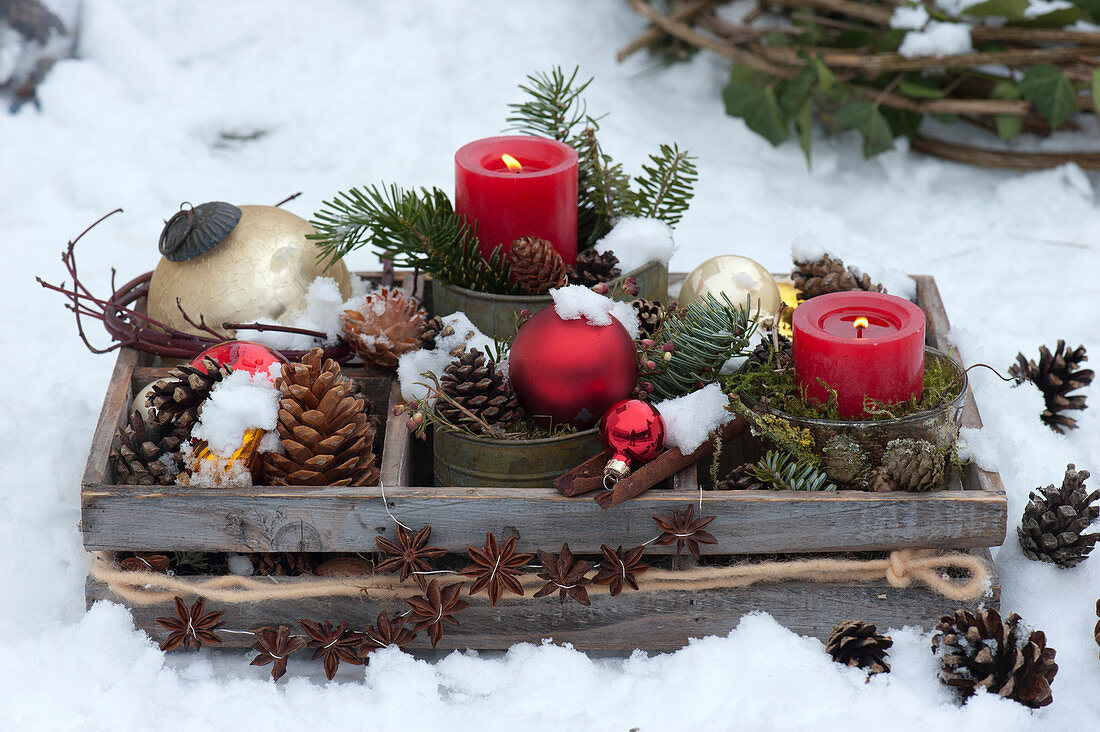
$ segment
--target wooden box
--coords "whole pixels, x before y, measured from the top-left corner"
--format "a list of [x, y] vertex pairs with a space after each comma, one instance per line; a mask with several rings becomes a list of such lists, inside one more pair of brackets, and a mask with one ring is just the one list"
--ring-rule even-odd
[[[519, 551], [557, 551], [565, 541], [576, 554], [599, 554], [601, 544], [636, 546], [659, 534], [651, 517], [700, 501], [696, 468], [685, 469], [668, 482], [606, 512], [589, 497], [566, 498], [552, 489], [458, 488], [430, 485], [431, 450], [409, 438], [402, 421], [385, 408], [401, 398], [390, 374], [348, 368], [388, 417], [382, 447], [382, 486], [367, 488], [254, 487], [250, 490], [112, 486], [108, 472], [108, 449], [136, 390], [163, 374], [142, 354], [123, 349], [112, 377], [82, 484], [82, 530], [86, 549], [99, 551], [375, 552], [375, 536], [395, 537], [392, 514], [411, 527], [432, 526], [431, 543], [457, 555], [484, 542], [486, 532], [519, 537]], [[958, 605], [917, 583], [899, 590], [882, 581], [847, 583], [788, 582], [700, 592], [667, 591], [593, 596], [591, 608], [556, 599], [505, 598], [495, 609], [479, 594], [444, 636], [439, 648], [506, 648], [515, 643], [549, 638], [585, 649], [671, 649], [683, 646], [690, 637], [727, 633], [744, 613], [765, 609], [795, 632], [824, 637], [838, 620], [857, 616], [885, 627], [926, 626]], [[971, 466], [953, 489], [926, 494], [842, 492], [817, 494], [764, 491], [703, 492], [701, 514], [718, 518], [707, 528], [719, 542], [708, 554], [755, 555], [884, 551], [903, 548], [939, 547], [972, 550], [991, 564], [987, 547], [999, 545], [1005, 536], [1006, 500], [999, 476]], [[230, 628], [252, 629], [307, 617], [366, 626], [384, 609], [402, 613], [404, 603], [381, 604], [365, 596], [353, 598], [301, 600], [218, 606]], [[928, 314], [928, 343], [949, 352], [947, 319], [932, 277], [917, 277], [918, 301]], [[131, 604], [136, 623], [158, 639], [164, 634], [152, 618], [171, 614], [170, 603], [145, 606]], [[104, 585], [89, 579], [86, 600], [119, 599]], [[968, 393], [964, 419], [969, 426], [981, 426], [977, 407]], [[996, 606], [1000, 592], [994, 575], [989, 594], [980, 601]], [[650, 545], [648, 555], [670, 554], [676, 547]], [[249, 645], [250, 637], [232, 635], [226, 645]], [[273, 582], [302, 583], [310, 578], [273, 578]], [[422, 635], [412, 647], [427, 647], [428, 639]]]

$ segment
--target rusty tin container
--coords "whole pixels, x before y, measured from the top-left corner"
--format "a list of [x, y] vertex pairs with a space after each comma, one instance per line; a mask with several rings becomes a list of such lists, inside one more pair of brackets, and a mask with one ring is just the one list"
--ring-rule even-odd
[[555, 478], [599, 453], [602, 449], [598, 430], [594, 428], [580, 432], [547, 438], [526, 440], [501, 440], [474, 436], [449, 430], [436, 429], [434, 433], [434, 484], [441, 486], [477, 487], [551, 488]]

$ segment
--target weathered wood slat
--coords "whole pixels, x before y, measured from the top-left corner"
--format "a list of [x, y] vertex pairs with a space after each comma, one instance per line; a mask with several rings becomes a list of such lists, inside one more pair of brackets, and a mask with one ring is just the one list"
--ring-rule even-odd
[[[504, 598], [494, 609], [480, 595], [469, 599], [472, 605], [458, 615], [461, 626], [447, 626], [439, 649], [506, 649], [519, 642], [539, 643], [544, 637], [585, 650], [674, 650], [686, 645], [690, 638], [728, 634], [746, 613], [764, 610], [793, 632], [824, 639], [838, 620], [860, 617], [884, 629], [915, 625], [929, 630], [938, 618], [960, 606], [972, 607], [979, 602], [957, 603], [916, 584], [900, 590], [883, 581], [839, 583], [790, 582], [755, 585], [739, 589], [678, 592], [635, 593], [628, 590], [618, 596], [593, 595], [591, 608], [569, 601], [560, 605], [556, 595], [538, 600]], [[296, 629], [299, 618], [348, 622], [353, 629], [367, 627], [383, 609], [393, 615], [408, 609], [400, 600], [385, 604], [363, 598], [328, 598], [229, 605], [207, 604], [207, 610], [221, 610], [228, 629], [253, 630], [263, 626], [283, 624]], [[130, 606], [136, 626], [160, 642], [167, 634], [153, 619], [175, 614], [169, 603], [151, 606]], [[88, 605], [103, 598], [122, 603], [105, 585], [89, 580], [85, 588]], [[223, 634], [227, 647], [245, 647], [254, 642], [250, 635]], [[979, 601], [997, 607], [1000, 588], [994, 575], [991, 594]], [[430, 648], [430, 641], [422, 633], [410, 648]], [[978, 553], [993, 567], [987, 549]], [[297, 582], [299, 578], [279, 578], [280, 582]]]
[[101, 483], [107, 471], [110, 448], [116, 433], [127, 418], [129, 406], [133, 398], [131, 387], [131, 377], [138, 363], [139, 352], [128, 348], [121, 348], [105, 396], [99, 420], [90, 446], [89, 455], [82, 481], [83, 485]]
[[[83, 498], [84, 543], [90, 549], [258, 551], [374, 551], [374, 536], [395, 531], [378, 488], [256, 488], [252, 491], [106, 487], [86, 489]], [[975, 547], [999, 545], [1004, 537], [1005, 509], [1003, 497], [982, 491], [946, 491], [916, 494], [845, 491], [808, 497], [803, 493], [763, 491], [705, 492], [699, 513], [719, 517], [708, 527], [724, 553], [738, 554], [873, 550], [908, 547]], [[406, 488], [388, 485], [385, 490], [389, 511], [412, 527], [432, 524], [432, 544], [460, 553], [469, 545], [481, 545], [486, 532], [520, 536], [523, 548], [554, 549], [565, 539], [576, 552], [596, 552], [607, 542], [627, 544], [649, 541], [657, 531], [651, 516], [683, 508], [686, 500], [699, 500], [680, 491], [652, 490], [607, 512], [590, 500], [565, 498], [552, 489], [465, 488]], [[652, 547], [653, 552], [672, 551], [673, 547]]]

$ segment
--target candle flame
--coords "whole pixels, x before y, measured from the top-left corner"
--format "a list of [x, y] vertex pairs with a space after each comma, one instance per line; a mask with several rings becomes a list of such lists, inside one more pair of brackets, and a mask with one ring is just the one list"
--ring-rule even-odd
[[522, 172], [522, 166], [518, 160], [512, 156], [506, 153], [501, 155], [502, 162], [503, 161], [511, 172]]
[[869, 321], [867, 317], [861, 317], [856, 318], [853, 322], [853, 325], [856, 330], [856, 338], [863, 338], [863, 330], [869, 327]]

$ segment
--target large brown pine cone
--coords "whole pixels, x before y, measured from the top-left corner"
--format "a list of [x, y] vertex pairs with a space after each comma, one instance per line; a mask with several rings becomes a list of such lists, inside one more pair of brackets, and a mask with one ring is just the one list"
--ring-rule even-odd
[[1029, 381], [1035, 384], [1044, 395], [1045, 408], [1041, 415], [1041, 420], [1052, 429], [1060, 433], [1076, 428], [1076, 420], [1061, 412], [1068, 410], [1083, 410], [1087, 407], [1085, 394], [1070, 396], [1071, 392], [1089, 385], [1094, 380], [1094, 372], [1089, 369], [1082, 369], [1080, 364], [1087, 360], [1086, 348], [1082, 345], [1072, 350], [1066, 348], [1064, 340], [1059, 340], [1053, 354], [1045, 345], [1040, 347], [1040, 358], [1038, 363], [1028, 360], [1021, 352], [1017, 357], [1017, 362], [1010, 367], [1009, 371], [1018, 384]]
[[512, 387], [494, 362], [488, 361], [478, 349], [470, 349], [447, 366], [440, 380], [442, 394], [453, 399], [455, 403], [450, 402], [442, 396], [436, 399], [435, 408], [438, 414], [454, 424], [467, 425], [477, 433], [480, 426], [460, 409], [459, 405], [486, 422], [491, 429], [504, 428], [514, 423], [520, 415], [520, 408]]
[[356, 353], [367, 363], [385, 368], [396, 368], [399, 357], [404, 353], [417, 348], [417, 338], [426, 314], [417, 301], [400, 290], [385, 287], [368, 295], [358, 307], [343, 311], [341, 317], [345, 339]]
[[152, 410], [132, 411], [126, 426], [119, 431], [117, 447], [111, 449], [110, 455], [116, 483], [127, 485], [172, 485], [179, 470], [178, 449], [188, 437], [190, 428], [182, 428], [170, 422], [160, 423], [152, 418]]
[[1050, 685], [1059, 669], [1055, 661], [1056, 650], [1046, 645], [1045, 634], [1041, 631], [1032, 631], [1022, 624], [1019, 615], [1013, 614], [1002, 620], [998, 612], [987, 607], [972, 611], [959, 609], [952, 615], [944, 616], [937, 625], [931, 646], [942, 663], [940, 678], [945, 685], [956, 688], [964, 701], [981, 689], [1014, 700], [1028, 707], [1037, 708], [1050, 704], [1052, 700]]
[[639, 323], [640, 329], [644, 336], [652, 338], [655, 334], [661, 324], [662, 319], [664, 315], [664, 309], [660, 301], [641, 298], [637, 298], [630, 303], [635, 310]]
[[868, 275], [859, 273], [855, 268], [845, 266], [842, 260], [825, 254], [819, 259], [812, 261], [796, 261], [791, 276], [798, 293], [798, 300], [806, 300], [819, 295], [833, 292], [858, 290], [882, 292], [886, 291], [881, 285], [873, 283]]
[[600, 254], [592, 247], [578, 254], [575, 264], [568, 267], [568, 280], [570, 284], [577, 284], [587, 287], [612, 280], [620, 276], [621, 271], [618, 265], [618, 260], [614, 253], [610, 251]]
[[147, 405], [154, 410], [154, 417], [158, 423], [171, 423], [176, 427], [189, 431], [198, 422], [200, 409], [215, 385], [232, 372], [231, 367], [220, 364], [210, 357], [204, 357], [203, 368], [188, 365], [180, 366], [172, 369], [166, 378], [154, 385], [147, 399]]
[[836, 624], [826, 643], [826, 650], [835, 661], [844, 665], [867, 669], [872, 674], [890, 672], [890, 667], [886, 660], [887, 651], [892, 645], [892, 639], [888, 636], [878, 633], [875, 625], [864, 621], [848, 620]]
[[274, 485], [306, 485], [363, 486], [376, 484], [379, 472], [375, 465], [376, 457], [372, 450], [376, 432], [366, 408], [365, 400], [357, 395], [354, 382], [342, 373], [339, 364], [323, 357], [321, 349], [315, 348], [304, 356], [301, 363], [285, 364], [275, 386], [282, 392], [277, 429], [285, 455], [272, 452], [263, 454], [266, 478]]
[[1100, 496], [1100, 491], [1086, 492], [1085, 480], [1090, 476], [1087, 470], [1076, 471], [1074, 464], [1068, 464], [1061, 487], [1056, 488], [1053, 484], [1030, 493], [1030, 500], [1025, 509], [1018, 535], [1023, 552], [1029, 559], [1054, 563], [1061, 567], [1073, 567], [1085, 559], [1100, 539], [1100, 533], [1083, 533], [1100, 514], [1100, 508], [1094, 504]]
[[552, 289], [563, 286], [566, 282], [566, 266], [562, 258], [549, 241], [536, 236], [526, 236], [515, 239], [509, 250], [508, 257], [514, 282], [527, 295], [544, 295]]
[[945, 457], [928, 441], [908, 438], [899, 438], [888, 443], [883, 458], [882, 466], [889, 478], [897, 485], [899, 490], [910, 491], [927, 491], [942, 487], [944, 481]]
[[715, 490], [761, 490], [765, 488], [764, 484], [752, 473], [753, 463], [745, 463], [733, 469], [714, 486]]

